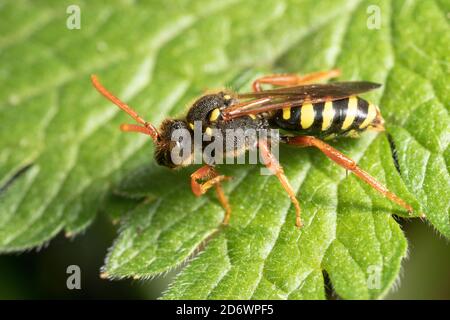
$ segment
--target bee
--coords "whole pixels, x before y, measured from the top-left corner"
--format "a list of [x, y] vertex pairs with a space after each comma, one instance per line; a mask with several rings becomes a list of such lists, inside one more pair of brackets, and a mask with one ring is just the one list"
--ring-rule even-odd
[[[138, 132], [150, 136], [155, 144], [155, 160], [160, 165], [172, 168], [177, 168], [194, 164], [191, 156], [187, 157], [181, 162], [174, 162], [171, 155], [174, 148], [183, 144], [183, 140], [173, 140], [173, 133], [178, 129], [186, 130], [193, 138], [195, 122], [201, 122], [202, 134], [211, 135], [212, 130], [224, 131], [238, 128], [260, 130], [281, 129], [283, 134], [279, 136], [279, 142], [298, 147], [315, 147], [336, 163], [354, 174], [390, 200], [404, 208], [410, 213], [414, 210], [410, 205], [389, 190], [368, 173], [361, 169], [356, 162], [328, 144], [324, 140], [346, 137], [356, 138], [363, 132], [369, 130], [384, 131], [384, 121], [378, 107], [357, 95], [378, 88], [380, 84], [362, 81], [321, 83], [321, 81], [336, 77], [340, 74], [339, 70], [331, 70], [304, 75], [288, 74], [277, 74], [265, 76], [255, 80], [252, 85], [253, 92], [240, 93], [224, 90], [215, 93], [203, 95], [192, 104], [184, 118], [164, 120], [158, 129], [142, 118], [130, 107], [121, 101], [101, 85], [95, 74], [91, 77], [94, 87], [105, 97], [131, 116], [139, 124], [122, 124], [121, 130], [127, 132]], [[257, 148], [266, 166], [278, 179], [294, 205], [296, 214], [296, 227], [302, 227], [301, 209], [295, 193], [286, 176], [281, 165], [270, 149], [272, 138], [270, 135], [253, 143], [244, 143], [242, 148], [232, 155], [237, 156], [243, 152]], [[213, 163], [207, 163], [191, 175], [191, 190], [197, 197], [205, 194], [210, 188], [215, 187], [219, 201], [225, 210], [223, 223], [228, 224], [232, 212], [221, 183], [229, 178], [218, 173]], [[271, 85], [270, 89], [263, 90], [262, 85]], [[201, 146], [207, 147], [207, 142]]]

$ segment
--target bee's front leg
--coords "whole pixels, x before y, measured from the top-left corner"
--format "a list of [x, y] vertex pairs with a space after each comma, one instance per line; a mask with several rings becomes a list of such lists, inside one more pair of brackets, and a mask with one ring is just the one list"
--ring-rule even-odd
[[[191, 188], [193, 193], [198, 197], [204, 194], [209, 189], [213, 186], [215, 186], [217, 194], [219, 201], [225, 210], [225, 216], [223, 222], [224, 224], [228, 224], [230, 218], [231, 212], [231, 208], [221, 185], [221, 181], [225, 181], [231, 178], [224, 175], [219, 175], [215, 169], [212, 166], [206, 165], [191, 174]], [[198, 180], [202, 180], [205, 181], [199, 184]]]

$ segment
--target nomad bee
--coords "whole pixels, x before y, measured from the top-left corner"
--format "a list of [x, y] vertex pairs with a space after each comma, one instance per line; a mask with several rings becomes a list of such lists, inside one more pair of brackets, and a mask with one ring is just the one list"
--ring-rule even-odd
[[[279, 142], [300, 147], [316, 147], [333, 161], [353, 173], [389, 199], [412, 213], [412, 207], [389, 190], [369, 174], [358, 167], [354, 161], [323, 141], [340, 137], [357, 137], [362, 132], [367, 130], [384, 131], [383, 120], [378, 107], [356, 95], [381, 87], [379, 84], [368, 82], [337, 82], [325, 84], [317, 84], [316, 82], [338, 76], [338, 70], [302, 75], [271, 75], [256, 79], [253, 83], [253, 92], [242, 94], [224, 90], [217, 93], [202, 96], [192, 105], [184, 119], [166, 119], [158, 129], [143, 119], [132, 109], [104, 88], [97, 80], [96, 76], [92, 76], [92, 83], [99, 92], [131, 116], [138, 124], [125, 124], [121, 126], [122, 131], [143, 133], [150, 136], [155, 144], [155, 159], [158, 164], [171, 168], [194, 164], [192, 156], [184, 157], [182, 162], [173, 162], [172, 152], [174, 148], [180, 146], [184, 140], [173, 140], [173, 133], [179, 129], [185, 130], [193, 137], [195, 128], [194, 124], [200, 122], [203, 135], [210, 135], [213, 130], [239, 129], [237, 128], [260, 130], [279, 129], [286, 134], [279, 135]], [[278, 159], [272, 153], [270, 147], [272, 137], [270, 135], [265, 138], [261, 138], [254, 143], [244, 143], [242, 149], [235, 152], [232, 156], [237, 156], [243, 152], [257, 148], [267, 168], [274, 173], [291, 199], [296, 211], [296, 226], [301, 228], [300, 205]], [[231, 210], [220, 183], [228, 178], [218, 173], [214, 167], [214, 163], [208, 163], [196, 171], [191, 176], [191, 187], [194, 194], [198, 197], [214, 186], [220, 202], [225, 210], [224, 224], [228, 224]], [[271, 85], [273, 89], [263, 90], [261, 85]]]

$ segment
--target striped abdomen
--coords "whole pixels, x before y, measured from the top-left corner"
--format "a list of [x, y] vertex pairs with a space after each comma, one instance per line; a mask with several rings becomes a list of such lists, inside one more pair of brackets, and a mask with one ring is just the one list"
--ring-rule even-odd
[[306, 103], [299, 107], [287, 107], [277, 111], [272, 118], [272, 124], [284, 130], [301, 132], [303, 134], [312, 135], [323, 138], [328, 138], [345, 135], [348, 136], [357, 136], [358, 133], [367, 129], [383, 130], [383, 121], [377, 107], [363, 99], [352, 95], [351, 97], [339, 100], [316, 103]]

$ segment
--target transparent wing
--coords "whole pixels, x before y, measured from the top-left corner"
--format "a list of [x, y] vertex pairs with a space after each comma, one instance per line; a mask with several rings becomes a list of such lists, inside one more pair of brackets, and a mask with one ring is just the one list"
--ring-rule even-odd
[[382, 86], [376, 83], [361, 81], [354, 82], [339, 82], [324, 84], [315, 84], [287, 87], [257, 92], [238, 94], [238, 97], [242, 102], [236, 105], [233, 105], [223, 110], [222, 113], [225, 119], [230, 119], [251, 114], [256, 114], [281, 109], [287, 107], [291, 107], [300, 106], [306, 102], [313, 103], [338, 100], [373, 90]]

